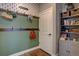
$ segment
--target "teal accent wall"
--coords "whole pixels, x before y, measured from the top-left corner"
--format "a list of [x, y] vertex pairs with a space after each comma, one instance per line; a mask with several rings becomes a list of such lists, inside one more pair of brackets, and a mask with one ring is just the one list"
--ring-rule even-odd
[[[22, 51], [36, 46], [39, 45], [39, 38], [38, 40], [39, 36], [39, 31], [35, 31], [36, 33], [36, 39], [35, 40], [31, 40], [29, 39], [29, 35], [30, 31], [0, 31], [0, 56], [5, 56], [9, 55]], [[39, 28], [39, 20], [35, 18], [34, 17], [31, 24], [27, 19], [27, 16], [17, 15], [17, 17], [12, 20], [14, 21], [8, 21], [0, 17], [0, 28], [13, 28], [11, 27], [16, 28]]]

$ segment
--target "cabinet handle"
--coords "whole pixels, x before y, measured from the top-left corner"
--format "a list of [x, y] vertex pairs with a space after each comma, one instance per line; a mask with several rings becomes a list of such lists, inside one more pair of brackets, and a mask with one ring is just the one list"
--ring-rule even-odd
[[66, 52], [70, 53], [69, 49], [68, 51], [67, 49]]
[[49, 33], [48, 36], [49, 34], [49, 36], [53, 34]]

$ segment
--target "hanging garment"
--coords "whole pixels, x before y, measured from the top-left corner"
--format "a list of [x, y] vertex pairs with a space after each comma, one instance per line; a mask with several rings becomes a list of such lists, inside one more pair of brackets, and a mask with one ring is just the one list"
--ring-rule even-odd
[[32, 40], [36, 39], [36, 33], [33, 31], [31, 31], [29, 36], [30, 36], [31, 41]]

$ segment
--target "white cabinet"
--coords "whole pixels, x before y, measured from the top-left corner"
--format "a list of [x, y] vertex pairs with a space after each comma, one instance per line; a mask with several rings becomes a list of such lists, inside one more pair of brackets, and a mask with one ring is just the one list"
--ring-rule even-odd
[[71, 42], [68, 40], [60, 40], [59, 43], [59, 55], [62, 56], [69, 56], [70, 54], [70, 50]]
[[59, 55], [62, 56], [63, 54], [63, 56], [67, 54], [65, 54], [66, 48], [66, 41], [60, 40], [59, 43]]
[[68, 40], [59, 40], [59, 55], [62, 56], [79, 56], [79, 42], [75, 42]]
[[71, 55], [74, 56], [79, 56], [79, 42], [73, 42], [71, 48]]

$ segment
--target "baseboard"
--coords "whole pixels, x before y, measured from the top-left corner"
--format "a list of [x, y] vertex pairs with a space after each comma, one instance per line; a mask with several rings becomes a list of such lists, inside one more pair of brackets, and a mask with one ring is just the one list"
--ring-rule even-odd
[[50, 55], [52, 56], [56, 56], [58, 55], [52, 54]]
[[38, 46], [34, 47], [30, 49], [26, 50], [16, 53], [9, 55], [10, 56], [19, 56], [23, 54], [34, 50], [39, 48], [41, 47]]

